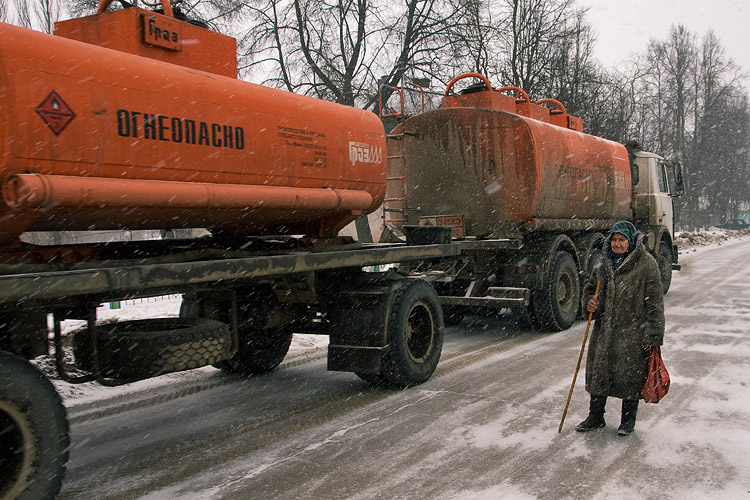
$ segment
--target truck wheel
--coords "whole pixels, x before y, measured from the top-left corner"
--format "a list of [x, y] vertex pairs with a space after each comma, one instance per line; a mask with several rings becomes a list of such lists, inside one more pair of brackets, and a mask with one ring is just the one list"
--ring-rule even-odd
[[580, 287], [576, 265], [572, 256], [568, 252], [560, 251], [555, 254], [544, 288], [536, 293], [532, 302], [535, 317], [539, 322], [542, 329], [553, 331], [560, 331], [569, 328], [575, 320], [579, 309], [580, 293]]
[[383, 359], [383, 377], [392, 384], [400, 386], [410, 386], [422, 383], [430, 378], [438, 363], [442, 351], [444, 327], [442, 312], [437, 294], [429, 284], [419, 280], [408, 280], [394, 294], [387, 327], [390, 347]]
[[61, 488], [68, 456], [69, 442], [69, 429], [65, 410], [60, 397], [51, 382], [31, 363], [20, 357], [0, 351], [0, 437], [0, 498], [26, 500], [44, 498], [54, 498]]
[[[133, 380], [205, 366], [226, 358], [231, 352], [231, 332], [226, 324], [212, 319], [160, 318], [154, 319], [125, 321], [97, 326], [98, 349], [101, 369], [103, 376], [116, 379]], [[85, 371], [92, 371], [94, 367], [86, 333], [81, 331], [73, 337], [73, 348], [77, 366]]]
[[239, 343], [237, 353], [232, 357], [214, 364], [214, 366], [226, 372], [245, 376], [268, 373], [277, 367], [284, 359], [289, 349], [292, 339], [293, 333], [291, 329], [281, 328], [258, 330], [246, 327], [239, 330]]
[[[277, 367], [283, 360], [288, 352], [293, 336], [291, 326], [262, 328], [253, 327], [249, 315], [256, 312], [257, 307], [253, 304], [248, 304], [240, 309], [240, 322], [238, 330], [238, 348], [236, 353], [230, 358], [213, 363], [213, 366], [225, 372], [243, 376], [268, 373]], [[183, 297], [183, 301], [180, 311], [180, 317], [191, 318], [196, 318], [204, 314], [229, 322], [227, 307], [209, 307], [217, 305], [209, 301], [203, 301], [199, 299], [187, 299]]]
[[672, 274], [672, 255], [669, 246], [666, 242], [662, 241], [659, 246], [659, 252], [657, 257], [661, 278], [663, 293], [666, 294], [671, 286]]

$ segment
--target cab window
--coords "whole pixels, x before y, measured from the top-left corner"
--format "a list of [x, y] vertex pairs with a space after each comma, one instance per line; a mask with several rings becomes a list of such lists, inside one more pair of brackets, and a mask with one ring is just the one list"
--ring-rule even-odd
[[669, 191], [668, 187], [667, 174], [665, 168], [666, 168], [664, 164], [660, 162], [659, 167], [661, 167], [657, 169], [658, 174], [658, 178], [659, 190], [664, 193], [668, 193]]

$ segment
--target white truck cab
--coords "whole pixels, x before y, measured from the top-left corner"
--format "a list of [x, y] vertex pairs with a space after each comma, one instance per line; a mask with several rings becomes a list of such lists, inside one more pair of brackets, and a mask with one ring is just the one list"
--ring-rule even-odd
[[634, 144], [627, 144], [630, 156], [633, 190], [632, 200], [634, 221], [639, 230], [644, 233], [644, 242], [648, 250], [656, 257], [660, 267], [665, 291], [670, 287], [672, 269], [679, 269], [676, 244], [674, 246], [674, 211], [673, 198], [683, 195], [684, 189], [681, 166], [679, 162], [668, 160], [656, 154], [640, 150]]

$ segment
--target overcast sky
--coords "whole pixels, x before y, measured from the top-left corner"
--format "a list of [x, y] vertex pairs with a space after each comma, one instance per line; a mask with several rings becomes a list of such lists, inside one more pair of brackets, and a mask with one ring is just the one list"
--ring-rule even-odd
[[[624, 1], [602, 0], [576, 0], [579, 6], [589, 8], [588, 18], [596, 33], [597, 41], [595, 52], [598, 59], [607, 67], [615, 67], [633, 53], [644, 53], [650, 38], [666, 39], [673, 24], [682, 23], [692, 32], [701, 37], [711, 28], [717, 34], [728, 56], [734, 60], [746, 75], [750, 75], [750, 0], [630, 0]], [[746, 88], [750, 87], [750, 77], [746, 76], [744, 83]]]

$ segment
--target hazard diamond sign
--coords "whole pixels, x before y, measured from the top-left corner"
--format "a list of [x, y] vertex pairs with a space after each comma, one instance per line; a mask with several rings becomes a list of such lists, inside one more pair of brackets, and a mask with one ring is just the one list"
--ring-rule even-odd
[[55, 135], [59, 135], [76, 116], [72, 110], [56, 92], [52, 91], [42, 102], [36, 109], [37, 113], [53, 132]]

